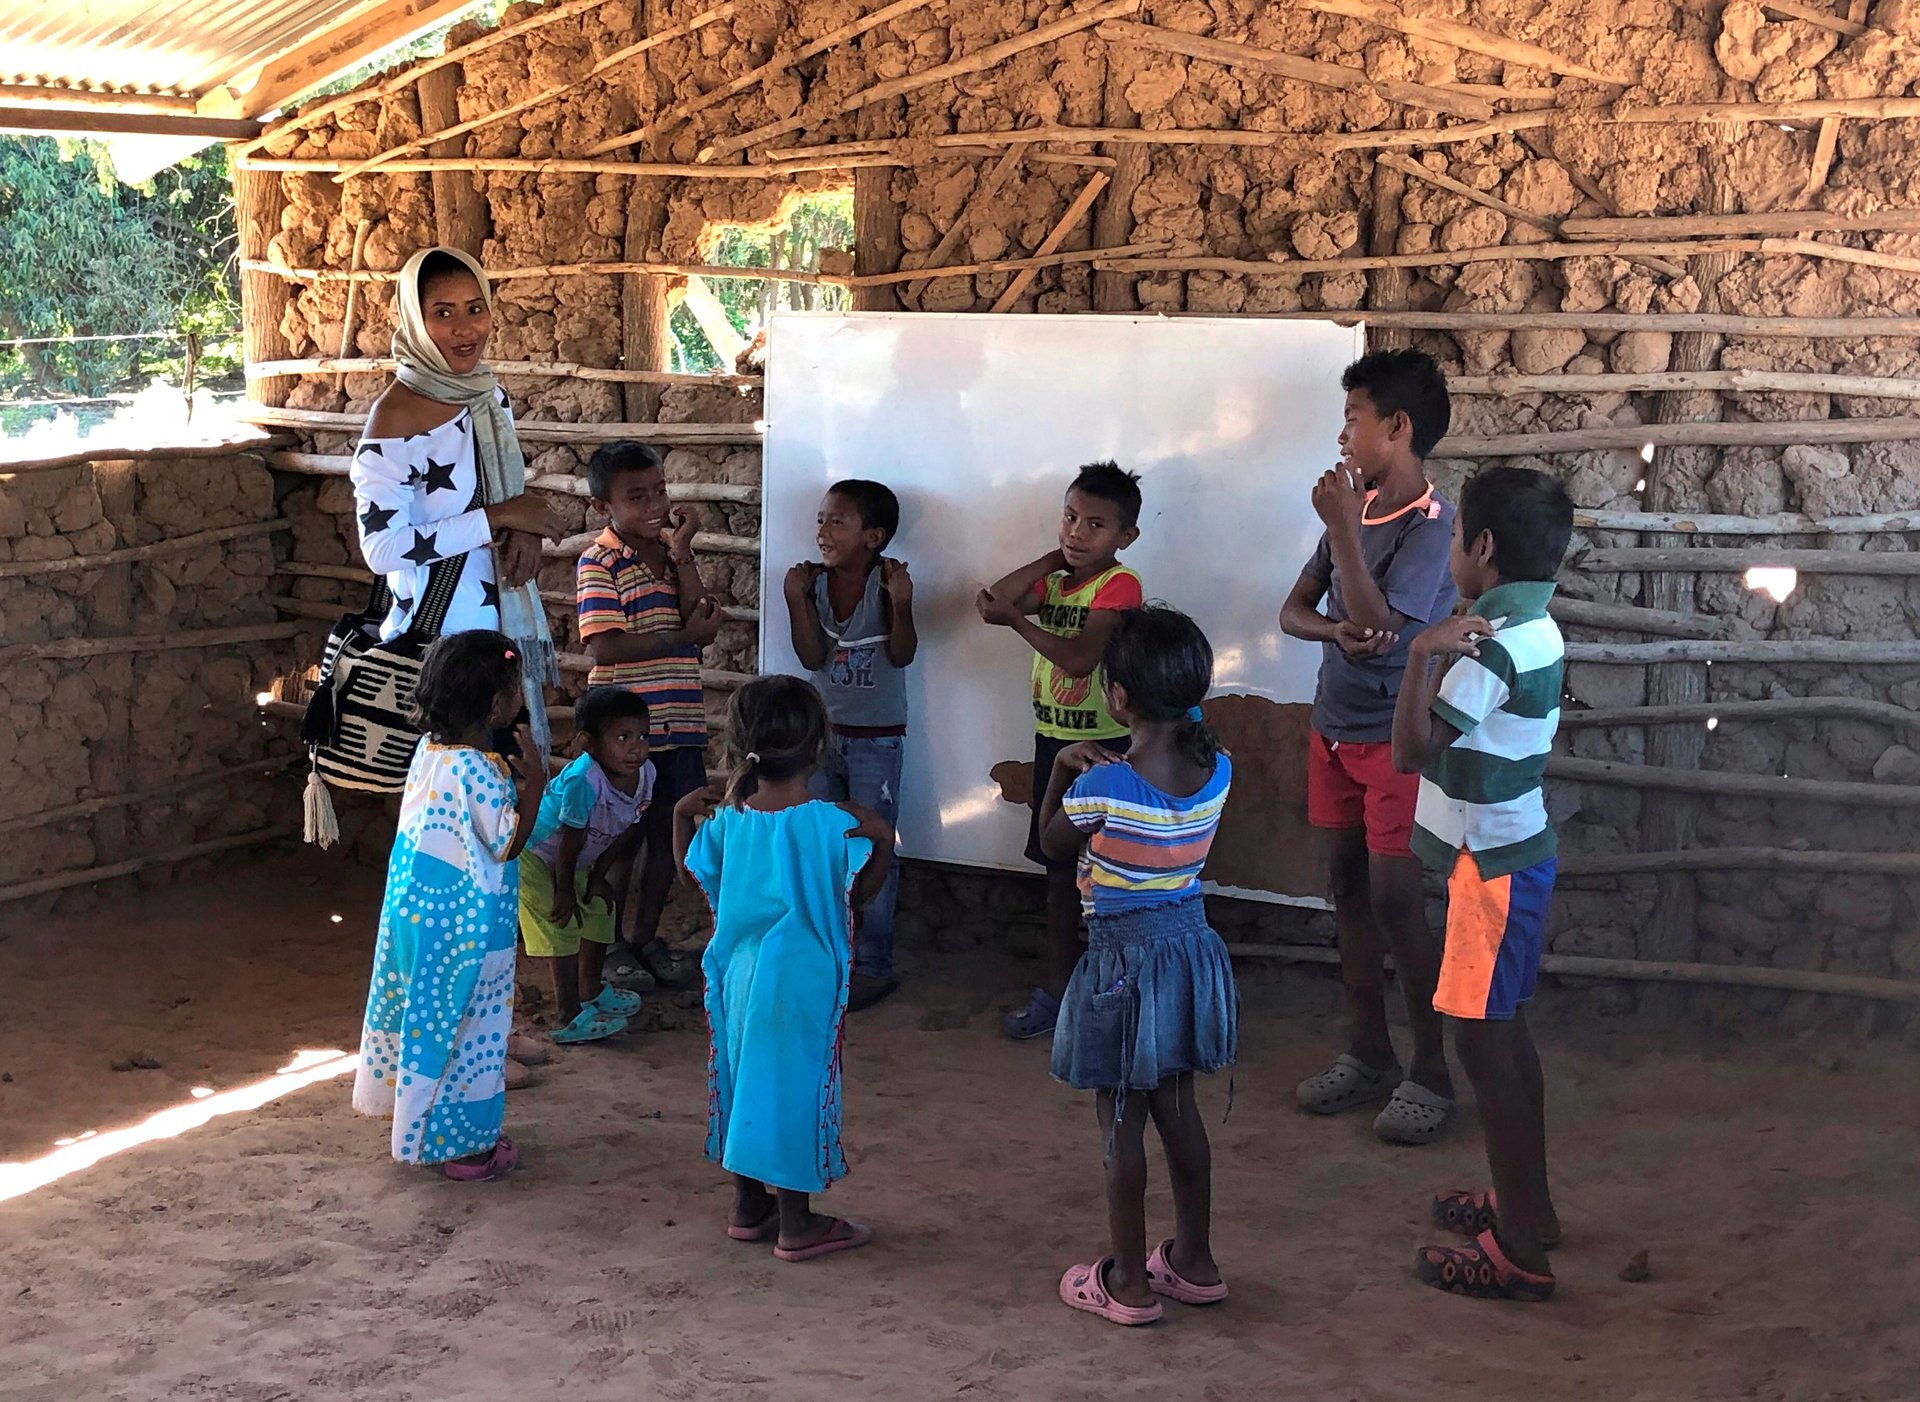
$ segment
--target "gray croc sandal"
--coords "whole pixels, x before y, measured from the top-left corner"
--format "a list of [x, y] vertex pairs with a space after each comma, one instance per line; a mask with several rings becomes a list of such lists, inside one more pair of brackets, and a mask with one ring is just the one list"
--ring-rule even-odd
[[1424, 1145], [1441, 1138], [1450, 1124], [1455, 1102], [1408, 1079], [1399, 1084], [1388, 1103], [1374, 1121], [1375, 1132], [1385, 1142], [1409, 1145]]
[[1404, 1076], [1403, 1068], [1397, 1063], [1385, 1070], [1375, 1070], [1350, 1054], [1341, 1053], [1330, 1070], [1301, 1082], [1296, 1089], [1297, 1102], [1302, 1110], [1314, 1114], [1331, 1115], [1381, 1100], [1389, 1096]]

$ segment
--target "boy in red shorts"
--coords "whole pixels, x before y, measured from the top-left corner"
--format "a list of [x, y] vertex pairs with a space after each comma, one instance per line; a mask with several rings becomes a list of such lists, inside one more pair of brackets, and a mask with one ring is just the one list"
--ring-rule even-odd
[[[1301, 1083], [1296, 1096], [1304, 1111], [1327, 1115], [1387, 1100], [1373, 1127], [1388, 1142], [1423, 1144], [1442, 1136], [1452, 1116], [1453, 1090], [1434, 1001], [1440, 948], [1425, 918], [1419, 863], [1410, 847], [1419, 776], [1397, 773], [1390, 754], [1394, 710], [1413, 637], [1452, 609], [1456, 596], [1448, 565], [1455, 511], [1428, 482], [1423, 459], [1446, 432], [1451, 415], [1445, 381], [1432, 357], [1412, 349], [1371, 353], [1349, 366], [1341, 378], [1346, 400], [1341, 462], [1318, 481], [1311, 498], [1326, 531], [1283, 606], [1281, 625], [1292, 636], [1324, 645], [1312, 718], [1308, 779], [1309, 821], [1331, 833], [1330, 880], [1351, 1029], [1347, 1047], [1332, 1068]], [[1413, 1032], [1412, 1061], [1404, 1072], [1395, 1052], [1386, 1017], [1384, 954], [1393, 955]]]

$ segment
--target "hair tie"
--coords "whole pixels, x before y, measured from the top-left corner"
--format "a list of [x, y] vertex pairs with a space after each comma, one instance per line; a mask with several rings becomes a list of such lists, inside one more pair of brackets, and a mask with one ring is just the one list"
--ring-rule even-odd
[[511, 648], [506, 648], [503, 654], [504, 660], [510, 661], [515, 659], [515, 653]]
[[761, 762], [761, 756], [756, 752], [749, 751], [745, 756], [745, 762], [749, 765], [757, 764]]
[[1186, 713], [1186, 719], [1193, 722], [1198, 723], [1202, 722], [1204, 718], [1202, 709], [1198, 704], [1189, 708]]

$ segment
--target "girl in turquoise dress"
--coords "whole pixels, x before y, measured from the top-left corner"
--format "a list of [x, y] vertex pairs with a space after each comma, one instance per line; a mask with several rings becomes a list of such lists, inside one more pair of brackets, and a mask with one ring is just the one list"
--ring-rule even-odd
[[675, 853], [684, 876], [704, 893], [717, 923], [703, 960], [710, 1039], [708, 1156], [734, 1176], [735, 1200], [727, 1235], [740, 1241], [774, 1241], [778, 1260], [801, 1261], [867, 1244], [870, 1227], [812, 1212], [810, 1196], [847, 1173], [841, 1142], [841, 1042], [851, 971], [852, 913], [876, 894], [892, 860], [893, 828], [867, 809], [809, 799], [807, 784], [830, 734], [827, 712], [815, 688], [799, 678], [768, 675], [735, 691], [729, 712], [729, 746], [736, 760], [724, 796], [710, 789], [690, 794], [675, 808]]
[[503, 1132], [506, 1055], [513, 1008], [518, 905], [517, 857], [533, 831], [547, 773], [527, 725], [515, 730], [518, 754], [510, 763], [494, 752], [490, 738], [522, 708], [520, 668], [512, 642], [499, 632], [476, 630], [443, 636], [427, 655], [416, 690], [416, 718], [426, 732], [411, 764], [390, 860], [352, 1102], [355, 1110], [392, 1119], [391, 1152], [401, 1163], [443, 1165], [446, 1176], [469, 1182], [501, 1178], [518, 1163], [515, 1148]]

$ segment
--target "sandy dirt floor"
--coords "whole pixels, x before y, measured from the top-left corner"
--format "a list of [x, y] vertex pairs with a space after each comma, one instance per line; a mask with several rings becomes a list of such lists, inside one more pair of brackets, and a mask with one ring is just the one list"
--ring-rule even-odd
[[[850, 1027], [846, 1131], [854, 1174], [823, 1202], [876, 1225], [873, 1248], [795, 1267], [723, 1237], [727, 1189], [703, 1158], [705, 1044], [700, 1022], [564, 1054], [508, 1111], [527, 1167], [502, 1185], [459, 1185], [388, 1159], [383, 1125], [351, 1114], [342, 1080], [137, 1148], [0, 1205], [0, 1399], [548, 1399], [1148, 1398], [1163, 1399], [1891, 1399], [1920, 1397], [1920, 1131], [1914, 1123], [1920, 1060], [1888, 1043], [1713, 1043], [1636, 1024], [1561, 1026], [1543, 1017], [1556, 1180], [1569, 1240], [1556, 1256], [1561, 1296], [1548, 1306], [1487, 1305], [1421, 1289], [1409, 1274], [1433, 1190], [1483, 1181], [1475, 1124], [1433, 1149], [1387, 1149], [1359, 1118], [1311, 1122], [1291, 1109], [1291, 1086], [1329, 1053], [1333, 987], [1324, 971], [1249, 974], [1237, 1103], [1223, 1126], [1224, 1080], [1203, 1094], [1215, 1141], [1215, 1250], [1234, 1290], [1230, 1302], [1130, 1333], [1065, 1310], [1054, 1296], [1060, 1270], [1100, 1248], [1104, 1221], [1091, 1105], [1046, 1078], [1044, 1046], [1005, 1044], [994, 1020], [1027, 971], [988, 954], [912, 961], [909, 988]], [[270, 1075], [294, 1050], [355, 1045], [378, 877], [314, 859], [285, 859], [33, 928], [0, 925], [0, 1162], [35, 1158], [68, 1138]], [[1156, 1164], [1150, 1216], [1171, 1227], [1162, 1171]], [[1635, 1285], [1617, 1274], [1644, 1247], [1653, 1276]], [[137, 1054], [159, 1068], [110, 1070]]]

